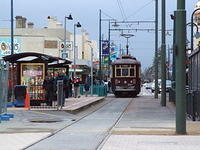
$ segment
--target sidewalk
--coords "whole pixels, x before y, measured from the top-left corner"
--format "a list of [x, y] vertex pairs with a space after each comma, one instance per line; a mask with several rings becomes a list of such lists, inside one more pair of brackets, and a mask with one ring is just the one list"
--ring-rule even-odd
[[102, 150], [169, 150], [167, 149], [176, 150], [199, 150], [200, 144], [200, 122], [198, 121], [194, 122], [187, 120], [187, 135], [176, 135], [175, 130], [175, 106], [171, 103], [167, 103], [167, 107], [160, 107], [160, 99], [155, 99], [151, 96], [143, 96], [136, 98], [132, 104], [128, 106], [128, 111], [125, 113], [116, 126], [112, 131], [111, 134], [106, 141], [102, 144]]
[[[58, 111], [54, 109], [34, 110], [29, 110], [26, 108], [21, 107], [17, 108], [16, 107], [10, 108], [8, 108], [8, 113], [14, 114], [14, 118], [10, 119], [10, 121], [2, 121], [0, 124], [0, 150], [20, 150], [42, 139], [52, 135], [52, 134], [61, 129], [73, 123], [75, 121], [74, 120], [78, 119], [78, 116], [68, 113], [64, 112], [68, 107], [76, 105], [86, 101], [92, 101], [101, 100], [105, 97], [96, 97], [98, 96], [89, 97], [82, 96], [79, 98], [72, 98], [66, 99], [66, 101], [65, 105], [61, 111], [60, 110]], [[52, 123], [48, 123], [48, 121], [52, 121]], [[42, 121], [44, 122], [39, 122]]]

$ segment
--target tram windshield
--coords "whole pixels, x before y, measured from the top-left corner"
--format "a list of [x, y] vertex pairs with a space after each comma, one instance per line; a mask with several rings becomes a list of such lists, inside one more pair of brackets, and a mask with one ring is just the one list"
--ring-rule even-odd
[[136, 66], [130, 65], [116, 65], [116, 69], [115, 67], [116, 71], [115, 69], [116, 73], [116, 77], [130, 77], [128, 76], [132, 77], [136, 76], [136, 70], [135, 72]]
[[122, 76], [128, 76], [128, 69], [122, 69]]

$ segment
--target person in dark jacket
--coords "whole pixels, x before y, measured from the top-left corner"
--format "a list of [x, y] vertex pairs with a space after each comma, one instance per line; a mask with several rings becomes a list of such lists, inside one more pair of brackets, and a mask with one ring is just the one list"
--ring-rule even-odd
[[91, 81], [89, 80], [91, 80], [90, 76], [88, 76], [85, 81], [84, 87], [85, 91], [85, 95], [87, 98], [88, 94], [90, 87]]
[[54, 97], [54, 93], [51, 91], [54, 91], [54, 78], [50, 76], [46, 76], [43, 82], [43, 88], [45, 91], [45, 97], [47, 101], [47, 105], [52, 106], [53, 99]]

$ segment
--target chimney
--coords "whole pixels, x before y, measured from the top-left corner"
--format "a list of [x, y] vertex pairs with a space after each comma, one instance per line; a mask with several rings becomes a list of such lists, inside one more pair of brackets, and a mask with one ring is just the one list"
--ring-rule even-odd
[[15, 17], [16, 19], [16, 28], [26, 28], [26, 21], [27, 19], [21, 16], [17, 16]]
[[32, 22], [28, 22], [27, 24], [28, 28], [29, 28], [33, 29], [34, 25], [34, 23]]

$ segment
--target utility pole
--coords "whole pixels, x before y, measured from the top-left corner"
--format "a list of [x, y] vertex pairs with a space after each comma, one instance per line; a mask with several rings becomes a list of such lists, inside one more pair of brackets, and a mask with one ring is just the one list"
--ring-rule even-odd
[[170, 80], [170, 60], [171, 62], [170, 57], [170, 49], [171, 51], [169, 44], [167, 49], [168, 49], [167, 53], [168, 51], [168, 55], [167, 59], [168, 57], [167, 62], [168, 62], [167, 65], [167, 79]]
[[155, 63], [154, 61], [155, 65], [154, 63], [155, 69], [155, 89], [154, 98], [156, 98], [157, 100], [158, 96], [158, 0], [155, 0]]
[[185, 65], [186, 57], [186, 15], [185, 4], [185, 0], [177, 0], [176, 22], [176, 41], [175, 45], [176, 55], [176, 133], [179, 134], [186, 134], [186, 88], [185, 90], [186, 82], [186, 63]]
[[13, 21], [14, 23], [13, 18], [13, 0], [11, 0], [11, 55], [14, 54], [14, 32], [13, 29], [14, 31]]
[[101, 63], [101, 8], [99, 11], [99, 71], [100, 85], [102, 80], [102, 76]]
[[166, 4], [165, 0], [162, 0], [162, 42], [161, 49], [162, 47], [161, 52], [161, 77], [162, 75], [161, 80], [162, 80], [161, 83], [161, 89], [162, 87], [161, 96], [161, 106], [165, 107], [166, 105], [166, 37], [165, 33], [166, 27], [166, 23], [165, 19], [166, 17], [165, 13], [166, 9], [166, 5], [164, 4]]
[[109, 43], [108, 44], [109, 50], [109, 54], [108, 58], [109, 56], [108, 61], [108, 76], [110, 79], [110, 68], [111, 70], [110, 66], [111, 62], [110, 55], [111, 57], [110, 50], [110, 44], [111, 46], [110, 37], [110, 24], [111, 24], [109, 19], [109, 25], [108, 29], [109, 27], [108, 34], [108, 39]]

